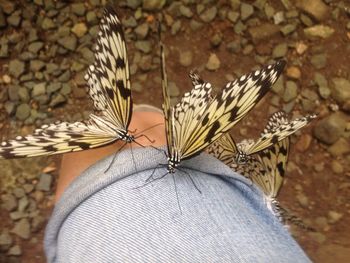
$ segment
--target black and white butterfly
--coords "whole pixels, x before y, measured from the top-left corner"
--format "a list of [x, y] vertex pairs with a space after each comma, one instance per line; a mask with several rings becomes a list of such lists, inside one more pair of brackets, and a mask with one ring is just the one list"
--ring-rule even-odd
[[44, 125], [40, 128], [35, 130], [32, 135], [23, 136], [18, 136], [13, 140], [5, 141], [1, 142], [0, 149], [0, 158], [17, 158], [56, 154], [79, 151], [107, 145], [119, 140], [129, 143], [135, 140], [135, 137], [129, 133], [128, 128], [131, 120], [132, 110], [132, 100], [131, 95], [129, 66], [126, 45], [123, 31], [121, 23], [112, 7], [108, 6], [104, 11], [104, 15], [100, 23], [100, 30], [97, 37], [97, 42], [95, 50], [95, 63], [89, 67], [85, 78], [88, 84], [89, 94], [93, 101], [95, 109], [98, 113], [90, 115], [89, 119], [85, 122], [68, 123], [64, 122], [48, 125]]
[[242, 119], [260, 100], [270, 89], [284, 69], [285, 62], [281, 60], [272, 65], [268, 65], [261, 69], [242, 76], [237, 80], [227, 83], [220, 94], [212, 97], [211, 94], [212, 87], [210, 83], [204, 82], [199, 80], [191, 91], [184, 94], [180, 102], [172, 107], [170, 104], [170, 99], [168, 90], [163, 47], [161, 43], [162, 90], [164, 99], [163, 108], [165, 119], [167, 144], [168, 172], [173, 173], [182, 160], [188, 159], [200, 153], [212, 143], [218, 139]]

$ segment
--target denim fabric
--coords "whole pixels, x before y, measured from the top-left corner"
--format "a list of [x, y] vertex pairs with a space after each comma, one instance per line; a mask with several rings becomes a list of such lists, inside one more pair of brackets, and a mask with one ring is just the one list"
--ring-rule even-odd
[[[103, 160], [89, 168], [69, 186], [56, 206], [47, 227], [45, 237], [45, 251], [49, 262], [203, 262], [311, 262], [286, 230], [270, 212], [263, 202], [261, 191], [251, 185], [250, 181], [231, 171], [229, 167], [205, 153], [181, 164], [183, 171], [178, 171], [173, 175], [167, 175], [163, 178], [144, 185], [146, 179], [160, 163], [166, 163], [165, 155], [150, 148], [140, 148], [119, 153], [111, 169], [107, 173], [103, 173], [111, 161], [112, 156]], [[166, 174], [166, 169], [163, 165], [155, 170], [155, 177]], [[136, 161], [136, 173], [131, 153]], [[189, 174], [201, 193], [195, 187], [188, 174]]]

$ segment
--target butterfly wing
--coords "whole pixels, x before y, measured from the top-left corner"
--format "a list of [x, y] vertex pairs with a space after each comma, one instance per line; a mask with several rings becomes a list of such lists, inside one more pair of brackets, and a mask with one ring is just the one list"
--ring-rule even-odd
[[15, 139], [1, 142], [0, 149], [0, 159], [3, 158], [7, 159], [16, 158], [31, 157], [36, 156], [57, 154], [84, 150], [99, 147], [113, 142], [117, 139], [113, 128], [113, 124], [107, 119], [93, 115], [90, 122], [87, 124], [81, 122], [71, 123], [64, 122], [55, 124], [45, 125], [34, 131], [33, 135], [19, 136]]
[[204, 81], [199, 75], [197, 71], [193, 70], [191, 70], [189, 74], [189, 76], [191, 80], [193, 86], [200, 85], [204, 83]]
[[100, 24], [100, 30], [98, 34], [95, 50], [95, 63], [89, 67], [85, 77], [89, 86], [89, 94], [93, 101], [95, 108], [100, 112], [120, 129], [127, 131], [131, 119], [132, 109], [132, 104], [130, 84], [130, 80], [129, 65], [127, 56], [127, 52], [124, 35], [121, 23], [112, 7], [107, 6]]
[[316, 115], [312, 115], [304, 117], [298, 118], [292, 121], [288, 121], [284, 112], [280, 111], [275, 113], [270, 117], [267, 125], [260, 137], [250, 148], [245, 151], [246, 154], [249, 155], [256, 153], [268, 148], [272, 145], [286, 138], [305, 126], [312, 120], [317, 117]]
[[237, 153], [237, 147], [232, 137], [229, 133], [225, 133], [227, 134], [222, 135], [219, 139], [214, 142], [207, 148], [207, 152], [213, 156], [220, 160], [226, 164], [229, 165], [234, 161], [234, 157]]
[[[268, 91], [281, 73], [285, 65], [285, 61], [280, 61], [272, 65], [266, 66], [261, 70], [257, 70], [234, 81], [228, 83], [220, 94], [210, 101], [199, 118], [193, 119], [189, 122], [184, 122], [180, 120], [178, 122], [186, 132], [187, 136], [180, 138], [179, 151], [183, 160], [197, 154], [208, 146], [229, 130], [245, 116]], [[189, 110], [184, 114], [191, 114]], [[179, 134], [174, 135], [178, 139]], [[187, 118], [183, 118], [185, 121]]]

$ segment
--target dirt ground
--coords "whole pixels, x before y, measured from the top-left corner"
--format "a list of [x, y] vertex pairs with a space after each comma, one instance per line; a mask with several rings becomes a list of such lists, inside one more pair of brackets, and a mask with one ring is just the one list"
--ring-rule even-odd
[[[274, 34], [255, 43], [249, 34], [238, 35], [233, 32], [232, 24], [229, 20], [216, 19], [195, 31], [190, 29], [190, 19], [181, 18], [181, 30], [172, 36], [168, 26], [163, 36], [166, 47], [168, 77], [170, 81], [175, 83], [181, 94], [191, 88], [188, 74], [190, 69], [198, 68], [204, 78], [213, 84], [218, 90], [227, 83], [227, 79], [239, 72], [244, 73], [259, 65], [256, 61], [257, 53], [269, 57], [276, 44], [288, 43], [288, 50], [285, 57], [287, 65], [284, 75], [284, 82], [291, 80], [298, 84], [298, 96], [294, 101], [290, 114], [292, 116], [314, 112], [318, 113], [318, 118], [292, 138], [292, 143], [285, 183], [279, 197], [281, 204], [298, 216], [307, 224], [315, 228], [317, 232], [310, 232], [291, 225], [291, 233], [314, 262], [349, 262], [350, 258], [350, 165], [350, 156], [345, 154], [335, 157], [329, 153], [328, 146], [315, 138], [313, 132], [317, 123], [333, 113], [333, 107], [336, 103], [332, 97], [324, 99], [319, 96], [313, 110], [307, 110], [302, 104], [301, 94], [304, 90], [313, 89], [314, 72], [320, 72], [329, 80], [335, 77], [349, 78], [350, 56], [350, 29], [345, 26], [349, 22], [349, 18], [342, 10], [339, 16], [322, 22], [335, 30], [332, 36], [327, 38], [307, 38], [303, 32], [305, 26], [299, 26], [293, 35]], [[1, 181], [1, 194], [20, 185], [24, 173], [40, 174], [46, 167], [57, 167], [51, 172], [53, 176], [52, 189], [36, 199], [34, 191], [28, 195], [37, 201], [37, 206], [45, 220], [49, 217], [53, 204], [54, 185], [58, 171], [60, 157], [44, 157], [27, 160], [11, 161], [1, 160], [0, 175], [10, 182]], [[271, 92], [243, 121], [232, 130], [232, 134], [239, 140], [245, 138], [256, 138], [263, 129], [263, 125], [272, 111], [284, 108], [288, 104], [279, 99], [277, 105], [273, 101], [277, 95]], [[159, 66], [146, 72], [139, 70], [133, 75], [131, 81], [141, 83], [142, 91], [133, 91], [133, 103], [147, 103], [160, 107], [162, 101], [161, 96]], [[20, 245], [22, 252], [20, 256], [7, 257], [5, 252], [0, 257], [0, 262], [45, 262], [42, 244], [45, 222], [42, 227], [36, 232], [30, 234], [30, 238], [24, 239], [16, 236], [14, 242]], [[63, 120], [69, 115], [84, 111], [90, 111], [91, 105], [87, 95], [83, 98], [77, 98], [71, 93], [66, 103], [52, 109], [50, 121], [54, 119]], [[7, 116], [1, 120], [1, 136], [8, 139], [12, 134], [28, 134], [36, 125], [24, 125], [13, 116], [8, 116], [2, 106], [2, 116]], [[227, 51], [226, 44], [243, 38], [248, 40], [248, 44], [253, 45], [253, 50], [244, 55], [242, 51], [234, 53]], [[326, 67], [318, 69], [310, 62], [311, 56], [319, 51], [327, 57]], [[14, 224], [7, 210], [1, 209], [0, 229], [11, 229]], [[220, 66], [215, 72], [204, 69], [211, 53], [216, 54], [220, 62]], [[182, 66], [179, 60], [180, 53], [187, 51], [192, 52], [193, 60], [190, 66]], [[217, 32], [223, 37], [219, 47], [212, 47], [210, 40]], [[295, 67], [299, 69], [301, 76], [294, 78], [287, 74], [288, 69]], [[137, 51], [130, 40], [128, 44], [130, 62]], [[344, 172], [336, 173], [332, 166], [334, 160], [341, 164]], [[126, 17], [134, 13], [126, 8], [118, 10], [122, 17]], [[300, 55], [296, 48], [298, 43], [303, 43], [308, 49]], [[151, 31], [147, 39], [156, 44], [156, 33]], [[152, 21], [155, 13], [149, 12], [142, 21]], [[7, 73], [6, 67], [0, 67], [0, 77]], [[0, 59], [0, 66], [8, 63], [9, 59]], [[151, 52], [153, 57], [157, 57], [158, 49]], [[280, 2], [275, 5], [276, 9], [282, 8]], [[32, 182], [37, 185], [38, 179], [33, 177]], [[349, 118], [349, 112], [342, 111]], [[68, 59], [76, 59], [76, 54]], [[2, 83], [1, 89], [7, 88]], [[334, 1], [335, 6], [339, 1]]]

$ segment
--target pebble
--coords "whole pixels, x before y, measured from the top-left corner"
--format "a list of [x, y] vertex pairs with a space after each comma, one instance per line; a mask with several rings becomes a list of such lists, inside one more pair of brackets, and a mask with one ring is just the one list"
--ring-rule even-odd
[[44, 62], [40, 60], [31, 60], [30, 63], [29, 67], [32, 72], [37, 73], [45, 67], [45, 62]]
[[323, 229], [325, 229], [326, 227], [326, 230], [329, 226], [328, 225], [327, 218], [323, 216], [319, 217], [318, 216], [315, 220], [315, 222], [317, 225]]
[[10, 248], [7, 254], [10, 256], [20, 256], [22, 253], [21, 249], [19, 245], [14, 245], [14, 246]]
[[172, 24], [171, 29], [171, 33], [172, 35], [176, 35], [181, 29], [181, 20], [177, 20], [176, 22]]
[[209, 57], [209, 58], [206, 64], [206, 68], [211, 71], [215, 71], [215, 70], [219, 69], [220, 65], [220, 61], [216, 54], [212, 53]]
[[7, 23], [12, 26], [17, 27], [20, 25], [21, 20], [20, 11], [16, 12], [15, 12], [8, 17], [7, 19]]
[[252, 38], [254, 43], [260, 43], [262, 39], [267, 39], [279, 33], [279, 28], [277, 25], [266, 23], [265, 23], [255, 27], [250, 27], [248, 30], [249, 33]]
[[129, 28], [135, 28], [137, 26], [137, 22], [135, 18], [132, 16], [130, 16], [130, 17], [122, 19], [122, 23], [124, 27]]
[[189, 50], [187, 50], [183, 52], [180, 52], [179, 62], [182, 66], [187, 67], [191, 65], [192, 64], [193, 56], [192, 52]]
[[11, 60], [9, 64], [9, 73], [16, 78], [18, 78], [24, 73], [25, 69], [25, 63], [17, 59], [13, 59], [15, 60]]
[[191, 18], [193, 15], [193, 13], [190, 8], [187, 7], [183, 5], [182, 5], [179, 7], [179, 11], [181, 15], [187, 18]]
[[314, 25], [316, 26], [309, 27], [304, 29], [304, 33], [306, 37], [317, 37], [324, 38], [324, 39], [329, 37], [334, 33], [334, 29], [328, 26], [322, 25]]
[[309, 236], [314, 240], [320, 244], [324, 243], [326, 240], [326, 236], [324, 234], [317, 232], [309, 232]]
[[296, 98], [298, 94], [298, 89], [297, 84], [293, 81], [287, 81], [286, 83], [286, 87], [283, 96], [283, 101], [285, 102], [289, 102]]
[[28, 51], [32, 52], [32, 53], [36, 54], [44, 47], [44, 43], [42, 42], [41, 42], [37, 41], [39, 42], [34, 42], [29, 45], [28, 47]]
[[88, 30], [86, 24], [82, 22], [83, 23], [78, 23], [73, 26], [71, 30], [75, 35], [79, 38], [83, 37], [87, 32]]
[[57, 94], [52, 98], [50, 103], [50, 107], [56, 107], [66, 102], [67, 100], [67, 98], [63, 95], [59, 93], [60, 94]]
[[203, 23], [200, 22], [193, 19], [191, 19], [190, 23], [190, 27], [192, 31], [196, 31], [202, 28], [203, 27]]
[[9, 234], [7, 230], [2, 230], [1, 234], [0, 235], [0, 250], [7, 250], [13, 243], [13, 239], [10, 234]]
[[45, 94], [46, 92], [46, 83], [44, 82], [40, 82], [42, 83], [38, 83], [34, 85], [32, 92], [32, 97], [34, 97]]
[[288, 49], [288, 47], [286, 43], [281, 43], [274, 47], [272, 55], [274, 58], [278, 58], [285, 57], [287, 53]]
[[176, 84], [177, 83], [171, 82], [169, 82], [169, 95], [172, 97], [176, 97], [180, 95], [180, 91]]
[[319, 21], [321, 21], [325, 19], [329, 16], [330, 11], [327, 5], [321, 0], [300, 0], [296, 1], [296, 6], [313, 17], [314, 18]]
[[24, 212], [28, 206], [29, 204], [29, 202], [27, 196], [23, 196], [23, 197], [19, 199], [18, 204], [18, 211], [20, 212]]
[[141, 6], [142, 2], [142, 0], [127, 0], [125, 4], [126, 4], [126, 6], [131, 8], [132, 9], [136, 9]]
[[272, 91], [282, 97], [284, 93], [284, 80], [283, 76], [280, 76], [272, 87]]
[[325, 67], [327, 64], [327, 59], [326, 54], [322, 53], [322, 54], [313, 55], [310, 60], [312, 65], [317, 69], [321, 69]]
[[241, 20], [245, 21], [246, 20], [252, 15], [253, 15], [254, 11], [254, 7], [252, 5], [245, 3], [241, 3], [240, 10], [241, 16]]
[[52, 180], [52, 176], [50, 174], [46, 174], [44, 173], [40, 175], [40, 178], [38, 183], [36, 187], [37, 190], [44, 191], [50, 191]]
[[11, 231], [11, 233], [13, 233], [18, 236], [24, 239], [29, 239], [31, 231], [30, 230], [30, 226], [29, 222], [27, 218], [22, 218], [21, 220], [15, 223], [15, 225]]
[[1, 207], [3, 208], [10, 212], [11, 211], [15, 210], [17, 207], [17, 200], [15, 196], [11, 194], [3, 194], [1, 197], [1, 202], [2, 200]]
[[236, 23], [240, 15], [238, 12], [233, 11], [229, 11], [227, 14], [227, 19], [233, 23]]
[[275, 23], [276, 25], [280, 24], [285, 21], [284, 12], [280, 11], [280, 12], [275, 13], [273, 17], [274, 21], [274, 25]]
[[295, 66], [290, 66], [292, 67], [288, 67], [286, 71], [287, 77], [294, 79], [300, 79], [301, 77], [301, 72], [299, 68]]
[[330, 154], [335, 157], [345, 155], [349, 153], [350, 153], [350, 144], [349, 140], [346, 139], [341, 137], [332, 145], [327, 149]]
[[239, 40], [235, 40], [230, 42], [229, 42], [226, 47], [227, 50], [232, 53], [236, 53], [240, 52], [242, 48], [241, 45], [240, 41]]
[[334, 100], [341, 105], [350, 99], [350, 81], [346, 79], [342, 78], [334, 78], [332, 79], [331, 80], [331, 95]]
[[166, 2], [166, 0], [143, 0], [142, 3], [143, 4], [142, 6], [144, 10], [150, 11], [154, 11], [162, 9]]
[[59, 38], [57, 41], [60, 45], [68, 50], [73, 51], [76, 49], [77, 45], [77, 39], [74, 35], [70, 35], [62, 38]]
[[213, 21], [217, 14], [217, 7], [215, 6], [212, 7], [203, 12], [200, 16], [201, 20], [206, 23], [211, 23], [209, 22]]
[[308, 150], [311, 144], [312, 140], [312, 136], [308, 134], [302, 134], [295, 145], [296, 149], [300, 152], [304, 152]]
[[308, 197], [304, 194], [302, 193], [298, 193], [296, 196], [296, 198], [299, 203], [302, 207], [307, 208], [309, 204], [309, 202]]
[[54, 22], [51, 18], [45, 17], [42, 22], [41, 26], [43, 30], [48, 30], [56, 28], [56, 24]]
[[45, 219], [45, 218], [39, 215], [34, 217], [33, 218], [31, 224], [31, 228], [32, 232], [36, 232], [40, 230], [44, 225], [46, 220]]
[[16, 114], [15, 115], [18, 120], [23, 120], [27, 119], [30, 115], [30, 109], [31, 109], [29, 105], [25, 103], [23, 103], [19, 105], [16, 110]]
[[333, 160], [331, 164], [332, 171], [337, 174], [343, 174], [344, 172], [344, 168], [341, 163], [337, 160]]
[[84, 3], [76, 3], [71, 5], [71, 11], [75, 14], [79, 16], [81, 16], [85, 15], [86, 9]]
[[149, 25], [146, 23], [142, 23], [142, 24], [136, 27], [135, 30], [134, 29], [136, 35], [138, 39], [142, 39], [141, 40], [146, 38], [148, 34], [149, 30]]
[[222, 34], [218, 33], [216, 33], [211, 37], [210, 42], [212, 47], [216, 48], [216, 47], [220, 46], [220, 45], [222, 42]]
[[297, 29], [297, 25], [295, 24], [288, 24], [286, 25], [281, 27], [280, 31], [281, 31], [284, 36], [286, 36], [292, 33]]
[[152, 48], [150, 41], [142, 40], [140, 40], [135, 42], [135, 47], [139, 50], [146, 54], [151, 52]]
[[343, 214], [341, 213], [339, 213], [335, 211], [329, 211], [328, 214], [328, 222], [332, 224], [333, 224], [340, 220], [343, 216]]
[[331, 91], [328, 86], [328, 82], [325, 76], [322, 74], [318, 72], [316, 72], [314, 78], [315, 83], [318, 85], [318, 91], [321, 97], [325, 99], [329, 98]]
[[241, 34], [246, 30], [247, 26], [243, 23], [242, 22], [240, 19], [234, 26], [234, 32], [237, 34]]
[[317, 123], [313, 131], [314, 136], [319, 140], [324, 143], [330, 145], [334, 143], [338, 140], [345, 130], [346, 125], [346, 121], [345, 119], [341, 114], [337, 113], [333, 113], [333, 114], [323, 119]]

